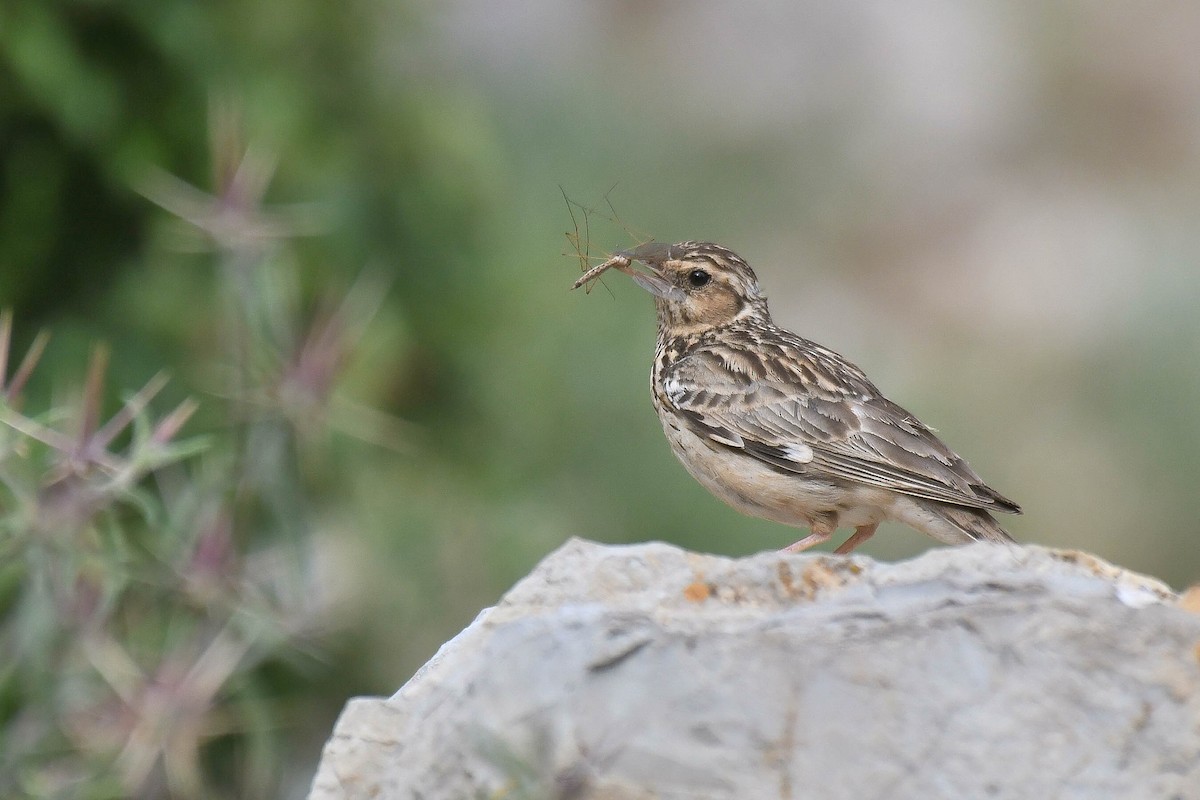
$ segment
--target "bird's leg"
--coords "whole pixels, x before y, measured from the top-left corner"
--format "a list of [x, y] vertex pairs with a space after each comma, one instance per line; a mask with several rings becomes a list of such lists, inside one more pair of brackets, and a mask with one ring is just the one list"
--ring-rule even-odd
[[815, 529], [807, 536], [796, 542], [782, 549], [781, 552], [794, 553], [798, 553], [825, 542], [831, 538], [833, 531], [832, 529]]
[[835, 554], [849, 554], [864, 542], [873, 536], [878, 526], [878, 522], [869, 525], [859, 526], [851, 536], [835, 549]]

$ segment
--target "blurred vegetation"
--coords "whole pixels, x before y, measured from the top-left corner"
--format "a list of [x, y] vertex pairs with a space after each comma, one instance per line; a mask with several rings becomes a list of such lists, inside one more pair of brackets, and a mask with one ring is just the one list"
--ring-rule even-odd
[[[11, 0], [0, 7], [0, 307], [13, 309], [0, 444], [0, 646], [14, 657], [0, 670], [0, 792], [64, 796], [303, 796], [321, 746], [346, 696], [392, 692], [450, 636], [570, 534], [610, 541], [657, 539], [733, 555], [784, 545], [794, 534], [725, 509], [691, 481], [669, 454], [646, 394], [654, 321], [647, 298], [617, 277], [589, 296], [566, 291], [579, 266], [562, 234], [574, 228], [560, 192], [607, 213], [606, 196], [632, 231], [593, 215], [588, 245], [595, 256], [640, 236], [716, 239], [754, 263], [782, 323], [848, 354], [1028, 511], [1011, 526], [1019, 539], [1086, 549], [1180, 585], [1200, 579], [1193, 506], [1200, 423], [1194, 411], [1200, 326], [1194, 313], [1200, 147], [1189, 86], [1200, 50], [1175, 41], [1187, 19], [1022, 3], [1005, 12], [956, 9], [901, 19], [883, 6], [797, 7], [776, 19], [726, 17], [718, 4], [550, 4], [499, 10], [467, 1], [437, 7], [399, 1], [194, 3], [183, 0]], [[930, 546], [917, 534], [893, 527], [866, 551], [892, 559]], [[41, 349], [40, 330], [53, 332], [35, 370], [12, 386], [22, 354]], [[677, 42], [720, 36], [707, 58]]]
[[[415, 79], [385, 88], [374, 82], [378, 13], [403, 24], [404, 11], [375, 3], [335, 9], [158, 3], [25, 2], [0, 10], [0, 144], [5, 155], [0, 200], [0, 300], [15, 311], [14, 361], [43, 326], [55, 331], [36, 371], [22, 371], [4, 402], [2, 639], [8, 660], [0, 684], [0, 795], [260, 797], [302, 793], [320, 746], [347, 695], [392, 689], [466, 613], [443, 620], [436, 540], [412, 526], [456, 494], [454, 471], [439, 458], [417, 458], [422, 439], [396, 413], [428, 425], [471, 416], [462, 341], [448, 333], [484, 336], [486, 290], [466, 269], [480, 251], [476, 217], [489, 188], [477, 143], [457, 134], [467, 109], [453, 93], [433, 97]], [[410, 265], [398, 300], [381, 309], [399, 263]], [[466, 432], [444, 442], [463, 464], [472, 464]], [[493, 579], [464, 602], [472, 612], [498, 592]], [[376, 640], [368, 615], [392, 635]], [[412, 503], [423, 483], [437, 495]]]

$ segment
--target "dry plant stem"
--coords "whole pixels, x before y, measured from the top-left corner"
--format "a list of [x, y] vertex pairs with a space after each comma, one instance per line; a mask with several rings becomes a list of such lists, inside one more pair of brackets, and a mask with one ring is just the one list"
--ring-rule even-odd
[[10, 347], [12, 324], [12, 314], [11, 309], [4, 309], [0, 314], [0, 388], [2, 388], [4, 379], [7, 374], [7, 367], [8, 355]]
[[158, 373], [140, 390], [130, 398], [108, 423], [98, 429], [91, 438], [91, 447], [104, 449], [129, 425], [147, 408], [150, 402], [168, 382], [168, 378], [164, 370]]
[[44, 351], [49, 338], [48, 332], [43, 331], [38, 334], [26, 353], [11, 380], [6, 383], [6, 378], [10, 352], [12, 328], [12, 309], [5, 309], [0, 315], [0, 395], [10, 404], [15, 403]]

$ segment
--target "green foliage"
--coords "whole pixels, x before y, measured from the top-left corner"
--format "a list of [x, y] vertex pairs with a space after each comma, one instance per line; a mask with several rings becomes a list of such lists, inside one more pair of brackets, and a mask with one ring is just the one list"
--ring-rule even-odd
[[[461, 417], [474, 401], [463, 377], [473, 366], [469, 338], [487, 330], [490, 280], [476, 280], [480, 207], [497, 176], [481, 157], [491, 144], [474, 108], [453, 89], [430, 93], [428, 82], [380, 69], [383, 44], [416, 34], [415, 22], [398, 3], [294, 4], [117, 3], [23, 0], [0, 8], [0, 299], [18, 312], [5, 349], [42, 351], [32, 332], [49, 323], [56, 334], [37, 371], [13, 369], [0, 423], [0, 651], [13, 654], [0, 669], [0, 794], [77, 797], [146, 796], [268, 796], [305, 783], [336, 713], [350, 693], [393, 689], [436, 645], [529, 564], [530, 548], [521, 549], [498, 576], [443, 580], [447, 562], [439, 541], [454, 541], [465, 563], [475, 557], [464, 533], [485, 510], [485, 493], [462, 485], [460, 468], [434, 458], [410, 462], [422, 437], [394, 411], [435, 426]], [[400, 264], [405, 312], [386, 301]], [[321, 202], [262, 205], [270, 183], [272, 196]], [[95, 352], [85, 381], [78, 373], [89, 349]], [[147, 386], [121, 401], [125, 386]]]
[[[377, 281], [365, 279], [304, 324], [283, 254], [288, 224], [258, 207], [270, 172], [249, 156], [237, 161], [229, 150], [216, 152], [217, 160], [234, 165], [213, 198], [162, 175], [148, 188], [162, 203], [192, 215], [190, 222], [212, 247], [224, 304], [208, 304], [223, 333], [219, 381], [208, 401], [210, 435], [180, 439], [179, 433], [198, 406], [190, 398], [160, 417], [148, 409], [167, 381], [158, 374], [102, 422], [109, 350], [95, 348], [78, 402], [56, 404], [40, 412], [23, 411], [22, 393], [46, 344], [41, 337], [14, 371], [0, 398], [0, 555], [6, 567], [0, 601], [0, 647], [12, 656], [0, 681], [0, 793], [45, 796], [263, 796], [279, 787], [282, 743], [280, 689], [306, 660], [301, 646], [318, 626], [322, 594], [311, 583], [311, 486], [295, 468], [296, 453], [319, 438], [338, 411], [332, 401], [338, 376], [383, 296]], [[11, 316], [0, 325], [0, 366], [10, 350]], [[288, 697], [292, 714], [320, 700]], [[212, 763], [221, 750], [237, 754]]]

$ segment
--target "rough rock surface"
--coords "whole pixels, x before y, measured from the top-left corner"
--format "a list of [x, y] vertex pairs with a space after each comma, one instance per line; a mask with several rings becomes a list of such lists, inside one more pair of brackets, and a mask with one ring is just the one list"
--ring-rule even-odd
[[768, 553], [738, 560], [694, 554], [663, 544], [609, 547], [574, 539], [544, 560], [531, 574], [451, 641], [392, 698], [358, 698], [347, 705], [326, 748], [309, 798], [609, 798], [1088, 798], [1200, 798], [1200, 620], [1160, 583], [1112, 567], [1085, 553], [990, 545], [936, 549], [912, 561], [886, 565], [866, 558]]

